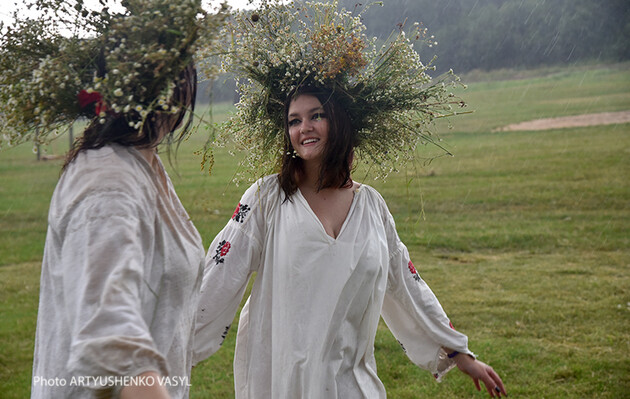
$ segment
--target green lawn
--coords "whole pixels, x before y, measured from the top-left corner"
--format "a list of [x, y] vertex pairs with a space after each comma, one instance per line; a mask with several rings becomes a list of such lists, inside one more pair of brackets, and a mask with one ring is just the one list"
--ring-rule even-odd
[[[454, 155], [408, 165], [385, 181], [364, 180], [382, 192], [396, 220], [400, 236], [409, 248], [417, 268], [437, 294], [456, 327], [469, 335], [471, 349], [500, 373], [512, 398], [630, 398], [630, 124], [538, 131], [491, 133], [496, 127], [532, 119], [597, 112], [630, 110], [630, 67], [625, 64], [497, 73], [503, 79], [492, 81], [492, 74], [472, 77], [468, 89], [460, 93], [474, 113], [452, 118], [450, 130], [443, 120], [434, 128]], [[45, 234], [48, 203], [59, 174], [60, 160], [37, 162], [31, 148], [26, 145], [0, 153], [0, 396], [7, 399], [28, 397], [38, 296], [39, 272]], [[181, 146], [170, 173], [182, 201], [203, 236], [206, 247], [230, 217], [246, 185], [230, 183], [238, 160], [225, 149], [214, 150], [215, 164], [211, 175], [200, 169], [200, 156], [195, 154], [203, 145], [206, 133], [202, 130]], [[487, 395], [476, 392], [472, 383], [457, 371], [450, 373], [441, 384], [409, 362], [385, 326], [381, 325], [375, 342], [379, 373], [391, 398], [479, 398]], [[221, 351], [193, 370], [191, 398], [233, 398], [232, 363], [235, 331], [231, 331]], [[68, 146], [64, 136], [47, 148], [48, 154], [61, 154]], [[419, 148], [420, 159], [438, 154], [432, 147]], [[214, 110], [216, 120], [223, 117], [227, 109], [224, 105]], [[361, 167], [355, 175], [360, 181], [365, 174]], [[509, 79], [519, 73], [526, 79]]]

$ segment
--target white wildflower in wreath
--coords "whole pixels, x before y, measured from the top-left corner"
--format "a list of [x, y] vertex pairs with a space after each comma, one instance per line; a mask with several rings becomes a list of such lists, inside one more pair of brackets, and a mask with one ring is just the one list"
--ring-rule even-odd
[[150, 112], [179, 112], [179, 104], [168, 104], [177, 75], [192, 61], [198, 41], [203, 41], [206, 46], [212, 46], [227, 13], [225, 5], [209, 14], [201, 6], [201, 0], [122, 0], [122, 11], [111, 11], [106, 0], [99, 1], [103, 7], [97, 10], [89, 10], [83, 0], [27, 0], [25, 6], [37, 11], [37, 17], [21, 17], [16, 10], [12, 25], [5, 28], [0, 38], [0, 129], [4, 133], [0, 139], [0, 149], [27, 141], [46, 142], [54, 131], [80, 118], [104, 122], [108, 113], [123, 114], [130, 125], [139, 130]]
[[240, 99], [236, 112], [220, 129], [219, 144], [233, 141], [248, 154], [242, 164], [244, 170], [236, 174], [236, 182], [244, 178], [250, 180], [277, 171], [283, 150], [284, 122], [284, 104], [289, 94], [299, 86], [312, 86], [333, 91], [349, 116], [358, 139], [354, 158], [371, 166], [377, 177], [383, 177], [412, 158], [418, 143], [436, 143], [429, 130], [432, 120], [454, 114], [453, 107], [465, 105], [448, 91], [459, 79], [451, 72], [433, 80], [427, 73], [435, 68], [430, 63], [424, 64], [413, 47], [415, 41], [427, 41], [426, 30], [417, 22], [408, 28], [401, 26], [381, 45], [376, 38], [368, 40], [360, 13], [339, 9], [337, 1], [324, 3], [275, 0], [261, 0], [258, 9], [242, 11], [227, 23], [224, 29], [228, 38], [222, 51], [221, 62], [224, 71], [236, 75]]

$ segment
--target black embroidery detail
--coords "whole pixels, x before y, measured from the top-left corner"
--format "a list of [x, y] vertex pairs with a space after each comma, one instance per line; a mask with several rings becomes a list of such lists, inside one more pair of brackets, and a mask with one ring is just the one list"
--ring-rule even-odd
[[243, 223], [247, 214], [251, 209], [247, 204], [243, 204], [239, 203], [234, 212], [231, 218], [237, 222]]
[[219, 243], [219, 244], [216, 249], [216, 252], [212, 259], [215, 260], [216, 264], [224, 263], [225, 259], [225, 257], [228, 253], [231, 247], [231, 243], [225, 240], [224, 240]]
[[401, 341], [397, 340], [397, 341], [401, 347], [404, 353], [407, 353], [407, 351], [405, 347]]
[[224, 331], [221, 335], [222, 340], [220, 344], [220, 346], [221, 346], [226, 338], [231, 327], [232, 326], [228, 326], [226, 327], [225, 327]]
[[414, 279], [419, 282], [421, 279], [416, 270], [411, 260], [408, 263], [408, 267]]

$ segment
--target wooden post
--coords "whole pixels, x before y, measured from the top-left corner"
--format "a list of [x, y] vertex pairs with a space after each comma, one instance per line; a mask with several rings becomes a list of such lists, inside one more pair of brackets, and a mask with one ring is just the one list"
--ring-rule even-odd
[[36, 129], [35, 139], [36, 143], [36, 153], [37, 161], [40, 161], [41, 159], [41, 150], [39, 140], [39, 129]]

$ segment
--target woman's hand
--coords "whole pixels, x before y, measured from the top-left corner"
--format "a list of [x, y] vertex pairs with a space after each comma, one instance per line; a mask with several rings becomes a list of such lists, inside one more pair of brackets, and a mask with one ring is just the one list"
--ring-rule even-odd
[[457, 354], [454, 358], [458, 368], [463, 372], [472, 378], [475, 385], [479, 392], [481, 389], [479, 379], [483, 382], [490, 396], [499, 398], [503, 395], [507, 397], [507, 392], [506, 392], [502, 381], [498, 374], [488, 365], [469, 356], [464, 354]]

